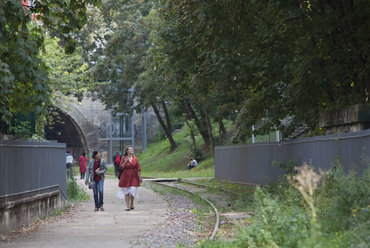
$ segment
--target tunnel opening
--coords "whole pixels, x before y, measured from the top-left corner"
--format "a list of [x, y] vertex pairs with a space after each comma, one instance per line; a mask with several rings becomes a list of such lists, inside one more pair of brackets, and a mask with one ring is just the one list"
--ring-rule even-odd
[[73, 120], [73, 118], [58, 108], [54, 107], [49, 108], [49, 112], [54, 114], [49, 114], [50, 118], [45, 128], [45, 137], [47, 140], [51, 140], [66, 144], [66, 150], [71, 152], [75, 161], [78, 161], [79, 156], [84, 152], [88, 155], [87, 145], [86, 140], [82, 131], [78, 124]]

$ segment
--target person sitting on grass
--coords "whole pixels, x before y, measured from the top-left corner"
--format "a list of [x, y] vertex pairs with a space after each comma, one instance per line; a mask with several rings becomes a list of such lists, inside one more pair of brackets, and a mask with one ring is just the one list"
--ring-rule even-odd
[[189, 170], [195, 167], [197, 167], [197, 161], [193, 158], [191, 158], [188, 164], [186, 169], [184, 170]]

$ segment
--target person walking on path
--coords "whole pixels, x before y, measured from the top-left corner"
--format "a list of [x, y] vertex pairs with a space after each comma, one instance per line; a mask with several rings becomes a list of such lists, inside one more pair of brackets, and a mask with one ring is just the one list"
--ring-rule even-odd
[[137, 189], [142, 181], [140, 164], [139, 163], [137, 157], [133, 155], [135, 150], [130, 146], [125, 148], [124, 154], [120, 162], [119, 168], [120, 170], [119, 189], [117, 195], [118, 198], [125, 199], [126, 207], [127, 205], [126, 211], [134, 210], [134, 198], [138, 198]]
[[85, 174], [87, 169], [87, 163], [88, 159], [85, 154], [85, 152], [83, 152], [79, 159], [80, 171], [80, 179], [84, 179], [85, 178]]
[[95, 207], [94, 211], [99, 211], [99, 209], [104, 212], [103, 203], [104, 205], [103, 199], [104, 179], [104, 175], [107, 170], [106, 164], [104, 160], [102, 158], [101, 160], [101, 155], [96, 151], [94, 151], [93, 154], [92, 158], [89, 162], [87, 170], [87, 172], [85, 180], [85, 184], [88, 185], [89, 181], [93, 183], [93, 191], [94, 197]]
[[113, 158], [115, 170], [115, 174], [118, 179], [119, 179], [119, 173], [120, 175], [119, 166], [121, 159], [119, 152], [116, 152], [115, 156]]

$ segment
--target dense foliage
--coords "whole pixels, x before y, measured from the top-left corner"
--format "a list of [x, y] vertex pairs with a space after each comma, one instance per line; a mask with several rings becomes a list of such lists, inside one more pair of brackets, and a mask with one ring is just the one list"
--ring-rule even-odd
[[[368, 44], [369, 36], [364, 31], [369, 29], [369, 16], [370, 7], [366, 1], [343, 1], [336, 3], [328, 1], [202, 1], [163, 0], [159, 1], [160, 19], [165, 23], [161, 26], [160, 35], [165, 45], [162, 51], [167, 59], [160, 64], [174, 77], [169, 80], [184, 94], [192, 96], [191, 101], [195, 104], [201, 104], [202, 99], [213, 108], [237, 110], [238, 137], [242, 140], [251, 132], [251, 125], [258, 124], [262, 133], [272, 129], [280, 128], [288, 132], [281, 120], [287, 117], [292, 117], [292, 127], [305, 123], [313, 129], [318, 127], [318, 116], [321, 111], [368, 101], [369, 74], [368, 61], [369, 48]], [[225, 117], [231, 117], [231, 111]]]
[[[83, 35], [90, 46], [85, 45], [95, 79], [103, 82], [96, 90], [97, 96], [117, 112], [130, 112], [133, 106], [138, 110], [149, 107], [164, 113], [168, 112], [168, 106], [177, 105], [178, 117], [192, 123], [199, 131], [207, 145], [214, 146], [211, 121], [219, 124], [221, 143], [226, 132], [222, 121], [229, 118], [237, 123], [235, 142], [245, 142], [247, 136], [252, 132], [251, 125], [259, 126], [255, 133], [266, 133], [280, 128], [285, 136], [304, 123], [314, 132], [318, 127], [318, 119], [321, 111], [369, 101], [369, 24], [370, 8], [367, 0], [349, 0], [337, 2], [323, 0], [305, 1], [244, 1], [238, 0], [194, 1], [176, 0], [136, 1], [124, 0], [118, 1], [104, 0], [100, 10], [93, 10], [90, 14], [90, 24]], [[167, 134], [171, 128], [171, 120], [160, 121]]]
[[[39, 52], [44, 43], [44, 33], [59, 37], [58, 43], [69, 53], [79, 52], [77, 44], [78, 40], [83, 48], [83, 57], [89, 66], [89, 75], [96, 83], [93, 94], [115, 112], [129, 113], [152, 107], [173, 149], [177, 146], [172, 136], [174, 118], [183, 119], [193, 133], [200, 132], [206, 146], [212, 148], [217, 142], [222, 143], [226, 135], [223, 120], [230, 119], [237, 124], [234, 142], [245, 142], [252, 131], [251, 126], [257, 126], [256, 133], [267, 133], [272, 130], [282, 130], [284, 137], [301, 125], [306, 124], [314, 134], [317, 129], [319, 115], [322, 111], [369, 101], [369, 24], [370, 8], [367, 0], [346, 0], [338, 2], [324, 0], [302, 1], [262, 1], [220, 0], [216, 1], [156, 0], [102, 0], [78, 0], [36, 1], [34, 6], [26, 8], [17, 0], [5, 0], [0, 3], [0, 57], [1, 88], [0, 113], [2, 121], [9, 124], [13, 115], [20, 111], [34, 111], [38, 117], [45, 110], [53, 90], [49, 78], [59, 85], [68, 86], [61, 91], [71, 92], [81, 98], [81, 74], [86, 68], [81, 68], [82, 62], [78, 62], [74, 76], [55, 77], [55, 73], [48, 75], [44, 57], [40, 59]], [[218, 123], [219, 139], [214, 140], [211, 123]], [[54, 60], [63, 63], [69, 59]], [[73, 32], [84, 28], [79, 34]]]
[[[87, 4], [98, 4], [100, 0], [83, 0], [73, 1], [69, 0], [35, 1], [33, 6], [27, 6], [19, 0], [2, 0], [0, 4], [0, 93], [2, 96], [0, 102], [0, 127], [6, 124], [11, 128], [14, 115], [21, 112], [23, 113], [34, 112], [38, 118], [44, 115], [50, 100], [51, 89], [49, 80], [48, 69], [43, 60], [39, 57], [39, 53], [43, 47], [45, 31], [54, 36], [58, 36], [61, 44], [69, 54], [74, 51], [76, 44], [76, 40], [73, 33], [81, 28], [86, 21], [86, 13]], [[0, 130], [6, 132], [9, 130]]]

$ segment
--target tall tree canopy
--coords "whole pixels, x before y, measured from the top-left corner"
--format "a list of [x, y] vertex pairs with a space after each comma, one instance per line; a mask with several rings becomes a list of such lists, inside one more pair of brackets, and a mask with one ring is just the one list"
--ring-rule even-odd
[[[91, 12], [91, 20], [99, 25], [87, 25], [90, 30], [83, 36], [91, 42], [84, 43], [94, 46], [93, 54], [90, 49], [86, 56], [90, 58], [91, 71], [95, 79], [103, 83], [97, 87], [98, 97], [119, 113], [131, 110], [133, 105], [138, 108], [152, 106], [165, 112], [168, 104], [178, 104], [184, 113], [185, 117], [194, 121], [206, 144], [214, 146], [211, 122], [217, 122], [222, 131], [222, 119], [232, 119], [237, 125], [236, 142], [243, 142], [252, 131], [251, 126], [258, 124], [257, 134], [279, 129], [286, 135], [304, 123], [313, 131], [318, 128], [318, 119], [321, 111], [369, 101], [369, 71], [370, 7], [367, 0], [347, 0], [336, 2], [325, 0], [299, 1], [280, 1], [228, 0], [208, 1], [166, 0], [140, 1], [124, 0], [120, 1], [106, 0], [100, 10]], [[170, 124], [163, 122], [164, 130], [169, 130]]]
[[[312, 130], [317, 129], [320, 111], [368, 101], [369, 81], [369, 4], [365, 1], [343, 1], [336, 3], [329, 1], [243, 1], [237, 0], [205, 1], [159, 0], [160, 18], [166, 23], [162, 27], [161, 37], [165, 44], [168, 60], [163, 61], [175, 77], [172, 82], [198, 99], [206, 98], [208, 103], [214, 94], [217, 98], [216, 105], [212, 103], [212, 108], [224, 106], [237, 111], [238, 136], [242, 141], [251, 131], [251, 125], [259, 123], [259, 133], [265, 133], [272, 129], [283, 129], [287, 133], [303, 122], [309, 125]], [[292, 117], [291, 127], [283, 125], [281, 120], [287, 117]]]
[[[81, 35], [85, 50], [85, 57], [88, 58], [91, 66], [90, 73], [95, 80], [99, 82], [94, 92], [101, 101], [115, 113], [127, 113], [131, 114], [134, 110], [139, 111], [143, 108], [152, 107], [167, 137], [171, 143], [172, 148], [178, 146], [172, 137], [171, 124], [167, 110], [166, 103], [168, 96], [165, 92], [165, 88], [160, 79], [154, 78], [154, 74], [149, 71], [145, 71], [145, 64], [151, 66], [150, 62], [146, 64], [143, 60], [150, 61], [144, 58], [151, 45], [148, 38], [150, 31], [148, 17], [153, 5], [152, 1], [137, 1], [133, 0], [121, 1], [105, 0], [100, 9], [91, 9], [89, 13], [90, 17], [89, 21]], [[100, 25], [94, 25], [97, 21]], [[161, 116], [164, 110], [165, 116]]]

